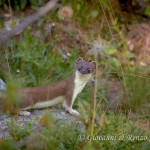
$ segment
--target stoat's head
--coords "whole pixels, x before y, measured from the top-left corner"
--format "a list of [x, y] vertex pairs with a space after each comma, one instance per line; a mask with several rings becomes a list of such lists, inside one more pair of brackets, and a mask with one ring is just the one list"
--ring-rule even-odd
[[79, 57], [76, 62], [76, 70], [80, 73], [84, 75], [91, 74], [95, 72], [96, 68], [96, 62], [94, 61], [90, 62], [86, 61], [84, 61], [82, 57]]

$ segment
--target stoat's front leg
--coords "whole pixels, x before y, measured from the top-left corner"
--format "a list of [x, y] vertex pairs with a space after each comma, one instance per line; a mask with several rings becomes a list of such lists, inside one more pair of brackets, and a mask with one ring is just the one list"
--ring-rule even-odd
[[65, 100], [62, 105], [65, 110], [71, 114], [74, 115], [80, 116], [80, 113], [77, 111], [73, 109], [72, 108], [73, 102], [72, 104], [73, 101], [71, 96], [66, 96]]

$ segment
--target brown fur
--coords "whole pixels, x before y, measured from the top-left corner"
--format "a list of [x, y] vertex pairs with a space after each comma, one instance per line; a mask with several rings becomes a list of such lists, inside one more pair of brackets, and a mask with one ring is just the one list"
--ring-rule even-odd
[[21, 95], [23, 99], [23, 100], [20, 105], [20, 108], [22, 108], [26, 107], [31, 106], [39, 102], [46, 101], [53, 99], [59, 96], [66, 96], [64, 97], [68, 100], [67, 104], [69, 105], [71, 104], [71, 100], [73, 92], [74, 87], [73, 84], [69, 84], [73, 82], [74, 80], [74, 73], [73, 75], [68, 78], [68, 79], [52, 84], [51, 85], [38, 87], [26, 88], [21, 89], [19, 92]]

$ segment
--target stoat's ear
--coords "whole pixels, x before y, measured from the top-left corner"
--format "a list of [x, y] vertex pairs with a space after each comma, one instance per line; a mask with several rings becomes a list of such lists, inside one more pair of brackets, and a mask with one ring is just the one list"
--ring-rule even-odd
[[76, 62], [76, 64], [78, 64], [83, 61], [83, 58], [81, 57], [79, 57]]
[[96, 68], [96, 61], [92, 61], [91, 64], [93, 70], [97, 69]]

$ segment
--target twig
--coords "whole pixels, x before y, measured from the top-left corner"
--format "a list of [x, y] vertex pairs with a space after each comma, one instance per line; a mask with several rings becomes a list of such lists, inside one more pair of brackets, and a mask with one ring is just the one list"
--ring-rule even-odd
[[20, 33], [24, 31], [24, 30], [28, 25], [32, 24], [38, 19], [43, 16], [47, 13], [55, 6], [58, 1], [59, 0], [53, 0], [49, 1], [44, 7], [41, 7], [39, 11], [38, 11], [34, 14], [28, 17], [22, 22], [18, 25], [15, 26], [11, 31], [1, 35], [0, 38], [0, 47], [6, 43], [9, 39], [15, 36], [20, 34]]
[[2, 131], [1, 128], [1, 124], [0, 126], [0, 143], [1, 145], [2, 138], [1, 131]]
[[11, 24], [13, 19], [12, 13], [11, 4], [10, 5], [10, 0], [8, 0], [9, 6], [9, 14], [10, 12]]
[[6, 47], [5, 50], [5, 54], [8, 67], [9, 71], [10, 78], [12, 81], [12, 77], [10, 68], [8, 59], [6, 51]]
[[93, 115], [92, 118], [92, 124], [91, 128], [92, 126], [91, 131], [91, 137], [93, 135], [94, 129], [95, 116], [96, 110], [96, 100], [97, 86], [98, 72], [97, 65], [98, 67], [97, 63], [98, 65], [98, 58], [96, 57], [99, 57], [95, 55], [96, 65], [96, 74], [95, 81], [93, 89], [93, 93], [92, 106], [93, 107], [92, 110]]

